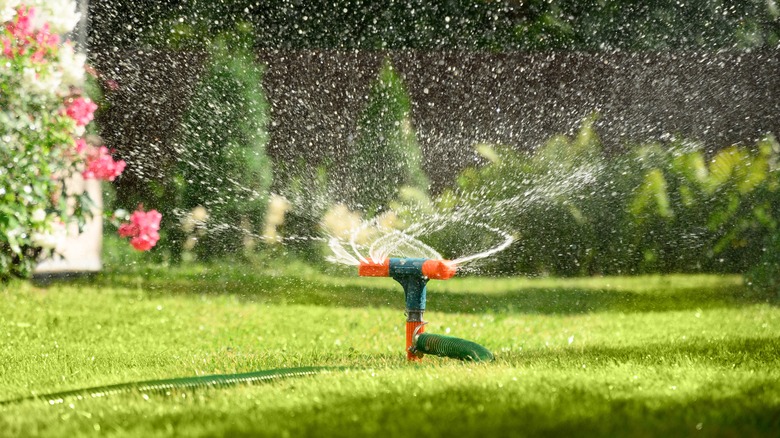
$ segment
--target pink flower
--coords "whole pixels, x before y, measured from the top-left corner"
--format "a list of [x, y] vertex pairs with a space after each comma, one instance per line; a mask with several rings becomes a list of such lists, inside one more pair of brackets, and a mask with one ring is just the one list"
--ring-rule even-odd
[[76, 146], [76, 152], [80, 154], [88, 149], [88, 145], [84, 139], [83, 138], [79, 138], [75, 140]]
[[139, 234], [139, 229], [137, 225], [130, 223], [124, 223], [119, 226], [118, 230], [118, 234], [122, 237], [133, 237]]
[[58, 45], [60, 41], [59, 35], [50, 33], [48, 22], [41, 27], [36, 36], [36, 40], [38, 44], [46, 48], [52, 48]]
[[130, 244], [139, 251], [146, 251], [154, 247], [159, 239], [158, 233], [162, 216], [158, 211], [152, 210], [144, 212], [141, 205], [130, 217], [130, 222], [120, 225], [118, 232], [121, 237], [131, 237]]
[[44, 48], [38, 48], [33, 54], [30, 58], [32, 62], [37, 63], [41, 63], [43, 62], [46, 51]]
[[122, 160], [114, 161], [108, 149], [104, 145], [97, 148], [89, 148], [83, 140], [80, 143], [77, 139], [77, 152], [80, 152], [87, 148], [87, 155], [86, 160], [87, 168], [82, 172], [82, 176], [86, 179], [98, 179], [112, 181], [123, 172], [127, 162]]
[[15, 55], [14, 54], [11, 40], [9, 38], [5, 37], [1, 39], [0, 40], [0, 44], [2, 44], [2, 48], [4, 56], [11, 58]]
[[78, 126], [84, 126], [93, 120], [94, 112], [97, 108], [97, 105], [88, 98], [79, 97], [74, 99], [69, 99], [70, 102], [65, 111], [65, 114], [74, 120]]
[[20, 6], [17, 10], [16, 16], [13, 22], [9, 23], [7, 28], [16, 39], [24, 41], [29, 37], [32, 36], [35, 13], [35, 8], [31, 7], [25, 8], [25, 6]]
[[137, 250], [142, 251], [147, 251], [154, 247], [159, 239], [159, 235], [155, 232], [154, 234], [142, 234], [130, 240], [131, 245]]

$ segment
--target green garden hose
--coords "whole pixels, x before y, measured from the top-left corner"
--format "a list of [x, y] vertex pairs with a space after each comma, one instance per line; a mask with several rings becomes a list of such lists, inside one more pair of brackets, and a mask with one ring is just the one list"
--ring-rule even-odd
[[340, 367], [303, 367], [299, 368], [274, 369], [236, 374], [223, 374], [134, 382], [109, 385], [67, 391], [42, 395], [36, 395], [14, 399], [0, 401], [0, 406], [30, 400], [39, 400], [46, 401], [52, 405], [62, 403], [69, 397], [86, 398], [98, 398], [116, 394], [133, 392], [143, 394], [155, 393], [160, 394], [166, 394], [173, 390], [179, 390], [203, 388], [217, 388], [241, 384], [251, 384], [264, 383], [285, 378], [315, 375], [325, 371], [341, 369]]
[[415, 352], [440, 356], [463, 360], [470, 360], [475, 362], [488, 361], [493, 361], [494, 357], [492, 353], [484, 347], [476, 343], [466, 340], [449, 336], [426, 333], [422, 333], [416, 336], [414, 347]]
[[[168, 394], [172, 391], [205, 388], [218, 388], [242, 384], [252, 384], [265, 383], [286, 378], [316, 375], [323, 372], [344, 369], [344, 367], [300, 367], [265, 370], [238, 374], [222, 374], [154, 380], [107, 385], [66, 391], [41, 395], [33, 395], [16, 399], [0, 400], [0, 406], [31, 400], [45, 401], [51, 405], [64, 403], [66, 399], [74, 397], [80, 400], [88, 398], [95, 399], [112, 395], [127, 393], [150, 394]], [[425, 333], [421, 333], [415, 337], [415, 352], [477, 362], [494, 360], [492, 353], [484, 347], [476, 343], [455, 337]]]

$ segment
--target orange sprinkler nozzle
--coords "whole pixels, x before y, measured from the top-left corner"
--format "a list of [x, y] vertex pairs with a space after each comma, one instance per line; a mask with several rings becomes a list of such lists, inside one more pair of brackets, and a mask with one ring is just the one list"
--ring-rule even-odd
[[430, 259], [425, 261], [422, 266], [422, 274], [430, 279], [446, 280], [453, 277], [457, 272], [456, 266], [452, 261], [446, 260], [434, 260]]
[[358, 272], [359, 276], [368, 277], [388, 277], [390, 274], [390, 259], [386, 259], [381, 263], [365, 262], [361, 262], [359, 266]]

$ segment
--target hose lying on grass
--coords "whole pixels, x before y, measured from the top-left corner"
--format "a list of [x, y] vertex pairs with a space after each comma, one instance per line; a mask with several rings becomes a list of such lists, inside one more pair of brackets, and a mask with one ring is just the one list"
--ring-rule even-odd
[[174, 390], [180, 390], [204, 388], [218, 388], [240, 384], [252, 384], [263, 383], [293, 377], [311, 376], [325, 371], [343, 369], [339, 367], [303, 367], [295, 368], [275, 369], [235, 374], [222, 374], [133, 382], [78, 389], [42, 395], [35, 395], [14, 399], [0, 401], [0, 405], [16, 403], [31, 400], [39, 400], [46, 401], [51, 405], [63, 403], [66, 398], [74, 397], [78, 399], [91, 398], [99, 398], [111, 395], [133, 392], [143, 394], [166, 394]]
[[[406, 327], [407, 355], [408, 360], [419, 360], [424, 354], [428, 354], [475, 362], [490, 361], [494, 359], [492, 353], [484, 347], [473, 342], [449, 336], [424, 333], [424, 322], [422, 318], [425, 309], [426, 285], [429, 279], [449, 279], [455, 275], [456, 267], [452, 262], [444, 260], [434, 260], [418, 258], [389, 258], [379, 263], [362, 262], [359, 268], [359, 276], [391, 276], [403, 286], [405, 295], [407, 319]], [[68, 391], [44, 395], [24, 397], [11, 400], [0, 401], [0, 405], [10, 404], [27, 400], [45, 400], [52, 405], [64, 402], [66, 397], [89, 398], [97, 398], [120, 393], [168, 393], [173, 390], [222, 387], [231, 385], [260, 383], [291, 377], [309, 376], [329, 370], [344, 369], [339, 367], [305, 367], [301, 368], [275, 369], [245, 373], [188, 377], [117, 384]]]
[[[35, 395], [7, 400], [0, 400], [0, 406], [31, 400], [45, 401], [52, 405], [64, 403], [65, 399], [72, 397], [79, 399], [90, 398], [94, 399], [122, 393], [157, 394], [167, 394], [172, 391], [205, 388], [219, 388], [241, 384], [259, 384], [294, 377], [310, 376], [329, 371], [348, 369], [345, 367], [302, 367], [265, 370], [246, 373], [198, 376], [124, 383], [85, 388], [41, 395]], [[484, 347], [476, 343], [455, 337], [426, 333], [422, 333], [415, 336], [414, 352], [434, 355], [475, 362], [490, 361], [494, 359], [492, 353]]]

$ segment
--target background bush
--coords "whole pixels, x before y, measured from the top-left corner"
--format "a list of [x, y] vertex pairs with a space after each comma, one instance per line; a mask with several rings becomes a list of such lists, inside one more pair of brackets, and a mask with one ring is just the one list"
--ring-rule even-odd
[[283, 197], [289, 202], [289, 207], [285, 214], [283, 223], [278, 229], [279, 235], [285, 239], [284, 244], [286, 249], [293, 255], [301, 258], [309, 262], [323, 263], [326, 249], [323, 241], [319, 240], [324, 236], [321, 227], [322, 219], [338, 195], [328, 170], [328, 166], [313, 167], [304, 162], [295, 163], [278, 163], [276, 167], [276, 174], [278, 189]]
[[[708, 158], [703, 145], [678, 140], [667, 145], [652, 144], [632, 146], [627, 153], [610, 157], [603, 155], [591, 119], [585, 121], [575, 137], [556, 136], [534, 152], [518, 153], [506, 148], [482, 147], [482, 154], [491, 160], [487, 165], [465, 170], [459, 178], [457, 191], [445, 195], [450, 199], [447, 211], [476, 218], [514, 235], [517, 241], [499, 257], [486, 262], [485, 271], [506, 274], [528, 274], [573, 275], [690, 272], [746, 272], [756, 266], [756, 278], [769, 278], [763, 271], [775, 269], [778, 264], [770, 260], [777, 233], [779, 184], [777, 164], [780, 148], [772, 136], [753, 146], [731, 146]], [[462, 236], [444, 236], [432, 239], [445, 253], [455, 254]], [[457, 227], [450, 227], [453, 234], [461, 233]], [[490, 244], [483, 238], [483, 248]]]
[[329, 161], [316, 167], [305, 161], [276, 162], [275, 189], [289, 201], [290, 205], [279, 231], [284, 238], [287, 249], [309, 261], [320, 262], [328, 251], [321, 239], [324, 234], [321, 221], [326, 214], [338, 204], [348, 205], [353, 212], [369, 219], [391, 209], [397, 212], [412, 212], [421, 204], [430, 204], [428, 192], [429, 181], [422, 167], [422, 155], [411, 118], [411, 102], [400, 76], [386, 59], [371, 86], [366, 105], [358, 119], [353, 147], [344, 157], [344, 162], [339, 164]]
[[[327, 165], [315, 171], [288, 163], [276, 163], [276, 189], [293, 202], [279, 231], [284, 236], [312, 236], [319, 233], [319, 219], [330, 202], [344, 201], [372, 216], [390, 206], [415, 221], [416, 213], [454, 215], [494, 225], [515, 235], [517, 242], [506, 252], [483, 266], [486, 273], [584, 275], [668, 272], [754, 272], [759, 279], [779, 264], [771, 259], [777, 240], [776, 142], [770, 139], [755, 146], [734, 146], [714, 156], [702, 145], [679, 141], [666, 144], [626, 145], [626, 155], [606, 155], [589, 119], [574, 137], [556, 136], [533, 152], [516, 152], [507, 147], [481, 147], [486, 165], [464, 171], [455, 186], [433, 203], [428, 199], [427, 183], [408, 114], [409, 102], [401, 81], [388, 63], [384, 65], [357, 128], [356, 139], [344, 173]], [[184, 48], [209, 47], [214, 33], [236, 33], [236, 23], [251, 22], [258, 25], [250, 41], [238, 45], [244, 50], [261, 48], [410, 49], [425, 50], [468, 49], [550, 51], [557, 50], [717, 50], [777, 48], [780, 38], [780, 14], [774, 1], [676, 2], [538, 0], [523, 2], [496, 1], [404, 2], [388, 3], [342, 0], [332, 3], [189, 2], [169, 0], [138, 8], [138, 2], [113, 2], [108, 8], [99, 0], [92, 5], [96, 12], [94, 32], [116, 36], [111, 42], [95, 38], [97, 53], [120, 46], [151, 45]], [[239, 250], [249, 228], [259, 228], [249, 218], [261, 218], [261, 206], [232, 207], [224, 203], [238, 198], [229, 185], [190, 183], [205, 173], [179, 168], [175, 184], [157, 189], [181, 215], [209, 201], [226, 215], [218, 219], [209, 208], [211, 225], [226, 225], [224, 239], [203, 237], [198, 244], [203, 257]], [[453, 226], [426, 238], [446, 255], [455, 256], [490, 245], [492, 237], [482, 230]], [[207, 149], [203, 159], [212, 175], [243, 175], [239, 166], [226, 165], [227, 155]], [[267, 187], [264, 177], [238, 184], [261, 194]], [[169, 229], [171, 243], [182, 245], [186, 240], [175, 223]], [[289, 247], [308, 258], [318, 253], [306, 244], [294, 243]], [[210, 123], [208, 107], [185, 124]], [[195, 152], [204, 146], [192, 131], [186, 140]], [[135, 25], [127, 30], [123, 11], [133, 15]], [[249, 205], [263, 197], [245, 196]]]

